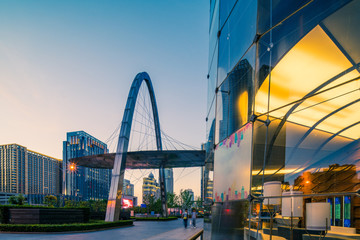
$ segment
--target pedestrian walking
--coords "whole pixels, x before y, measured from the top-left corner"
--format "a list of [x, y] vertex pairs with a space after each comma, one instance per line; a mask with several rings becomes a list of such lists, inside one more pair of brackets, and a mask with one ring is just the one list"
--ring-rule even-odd
[[182, 215], [183, 220], [185, 229], [187, 228], [188, 219], [189, 217], [188, 211], [186, 208], [185, 211]]
[[196, 217], [197, 217], [195, 208], [193, 208], [192, 213], [192, 227], [195, 228], [196, 228]]

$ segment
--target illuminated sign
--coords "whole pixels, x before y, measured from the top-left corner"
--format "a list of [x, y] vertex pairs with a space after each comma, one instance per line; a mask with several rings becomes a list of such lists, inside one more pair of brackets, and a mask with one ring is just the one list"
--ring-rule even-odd
[[127, 199], [122, 198], [122, 208], [129, 208], [133, 207], [133, 200]]

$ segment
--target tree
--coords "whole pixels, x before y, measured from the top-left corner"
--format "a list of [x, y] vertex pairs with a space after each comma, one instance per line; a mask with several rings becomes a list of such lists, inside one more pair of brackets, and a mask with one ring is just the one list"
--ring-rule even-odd
[[153, 211], [156, 213], [161, 213], [162, 211], [162, 203], [160, 198], [155, 201]]
[[147, 211], [149, 212], [154, 211], [156, 213], [160, 213], [162, 208], [161, 199], [156, 199], [154, 195], [152, 194], [146, 194], [143, 199], [143, 201], [146, 205]]
[[57, 203], [57, 197], [52, 195], [48, 195], [44, 197], [44, 204], [50, 207], [54, 207]]
[[146, 205], [147, 210], [148, 212], [153, 211], [154, 211], [155, 203], [155, 198], [153, 194], [147, 194], [145, 195], [144, 196], [143, 201]]
[[180, 193], [180, 199], [182, 208], [187, 208], [189, 209], [191, 207], [192, 203], [192, 196], [189, 191], [184, 190], [186, 191], [181, 190]]
[[77, 207], [83, 207], [81, 208], [86, 207], [90, 208], [90, 203], [87, 201], [81, 201], [77, 202]]
[[178, 196], [174, 193], [169, 193], [168, 191], [167, 196], [167, 203], [169, 208], [174, 208], [179, 206], [180, 205], [179, 196]]
[[17, 200], [16, 196], [10, 196], [8, 200], [9, 203], [12, 204], [17, 205]]
[[203, 202], [201, 198], [202, 197], [197, 197], [195, 201], [196, 207], [196, 208], [200, 209], [198, 208], [202, 208]]
[[89, 203], [91, 211], [96, 212], [105, 212], [106, 210], [107, 204], [107, 200], [99, 200], [95, 201], [91, 200], [90, 202], [89, 200]]
[[22, 194], [20, 194], [16, 196], [11, 196], [8, 201], [9, 201], [10, 204], [20, 205], [24, 205], [26, 199], [25, 198]]
[[65, 206], [66, 208], [70, 208], [77, 207], [77, 205], [76, 201], [72, 200], [66, 200], [65, 202]]

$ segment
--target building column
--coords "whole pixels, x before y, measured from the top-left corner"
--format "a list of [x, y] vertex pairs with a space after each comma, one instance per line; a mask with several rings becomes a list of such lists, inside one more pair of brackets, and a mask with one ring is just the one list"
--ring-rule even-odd
[[113, 172], [112, 172], [110, 189], [107, 206], [106, 213], [105, 221], [107, 222], [111, 222], [119, 220], [120, 216], [122, 202], [121, 201], [123, 188], [123, 184], [125, 172], [126, 158], [126, 153], [117, 153], [115, 157]]
[[159, 170], [160, 189], [160, 194], [162, 206], [162, 215], [163, 217], [167, 217], [168, 216], [167, 209], [167, 195], [165, 183], [165, 170], [163, 166], [161, 166]]

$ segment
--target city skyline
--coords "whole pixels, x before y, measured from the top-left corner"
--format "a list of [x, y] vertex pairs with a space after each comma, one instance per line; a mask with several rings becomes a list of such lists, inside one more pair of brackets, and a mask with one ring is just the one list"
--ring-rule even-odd
[[[84, 4], [76, 1], [54, 2], [38, 1], [34, 3], [23, 1], [3, 1], [0, 5], [0, 56], [0, 106], [5, 117], [0, 120], [0, 144], [16, 143], [58, 159], [62, 157], [62, 141], [68, 132], [83, 130], [103, 141], [108, 138], [121, 121], [126, 99], [132, 80], [138, 72], [147, 71], [152, 78], [158, 104], [161, 128], [169, 135], [183, 142], [200, 148], [201, 143], [205, 141], [206, 84], [208, 49], [207, 45], [208, 39], [208, 2], [204, 0], [195, 3], [179, 1], [170, 3], [158, 1], [150, 3], [140, 1], [110, 2], [106, 3], [88, 2]], [[194, 190], [196, 195], [200, 195], [200, 170], [187, 169], [182, 174], [182, 169], [174, 169], [174, 189], [176, 193], [191, 186]], [[186, 178], [175, 182], [178, 176], [188, 174]], [[114, 151], [114, 146], [109, 146], [110, 151]]]

